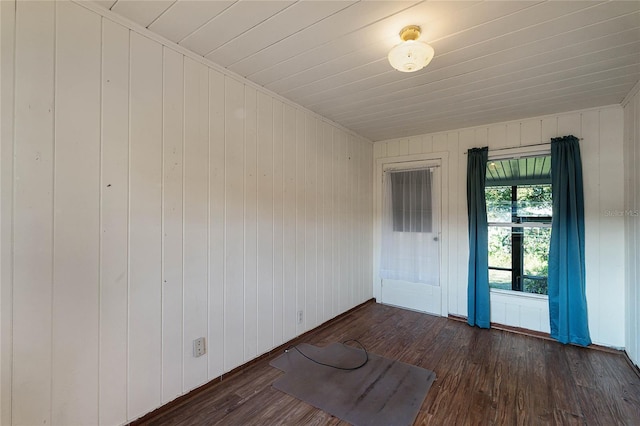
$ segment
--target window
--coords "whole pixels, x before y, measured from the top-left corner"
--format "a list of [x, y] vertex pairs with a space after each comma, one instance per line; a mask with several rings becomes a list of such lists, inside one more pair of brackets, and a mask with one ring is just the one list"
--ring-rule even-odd
[[489, 276], [490, 288], [517, 291], [547, 295], [548, 255], [551, 232], [552, 194], [550, 171], [550, 155], [526, 158], [489, 161], [487, 167], [486, 195], [489, 245]]
[[419, 232], [428, 233], [432, 231], [432, 173], [431, 169], [424, 169], [422, 170], [417, 170], [397, 172], [392, 172], [390, 176], [392, 205], [393, 227], [393, 232]]

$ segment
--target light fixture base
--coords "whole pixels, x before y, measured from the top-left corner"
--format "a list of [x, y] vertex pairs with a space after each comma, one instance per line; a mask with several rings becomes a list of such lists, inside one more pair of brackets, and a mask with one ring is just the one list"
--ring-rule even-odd
[[400, 37], [403, 41], [416, 40], [420, 37], [421, 32], [421, 28], [419, 26], [415, 25], [409, 25], [405, 27], [399, 33]]

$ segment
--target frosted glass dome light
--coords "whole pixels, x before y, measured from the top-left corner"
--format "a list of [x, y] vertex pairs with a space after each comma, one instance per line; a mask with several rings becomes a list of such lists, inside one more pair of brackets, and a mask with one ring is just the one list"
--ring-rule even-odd
[[426, 43], [417, 40], [420, 35], [421, 28], [415, 25], [411, 25], [404, 28], [400, 32], [400, 38], [404, 41], [392, 48], [388, 55], [388, 59], [391, 65], [400, 72], [415, 72], [425, 67], [432, 59], [435, 53], [433, 48]]

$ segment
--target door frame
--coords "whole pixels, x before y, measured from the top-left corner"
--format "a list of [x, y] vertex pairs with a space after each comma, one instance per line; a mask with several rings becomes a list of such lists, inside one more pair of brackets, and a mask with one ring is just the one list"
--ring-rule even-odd
[[375, 300], [381, 301], [381, 290], [382, 280], [379, 275], [381, 243], [381, 234], [384, 170], [391, 168], [418, 168], [422, 165], [439, 162], [440, 172], [440, 228], [440, 264], [441, 316], [448, 316], [449, 258], [450, 233], [449, 228], [450, 224], [449, 211], [449, 152], [435, 152], [431, 153], [416, 154], [393, 157], [378, 158], [375, 162], [374, 179], [373, 255], [373, 293]]

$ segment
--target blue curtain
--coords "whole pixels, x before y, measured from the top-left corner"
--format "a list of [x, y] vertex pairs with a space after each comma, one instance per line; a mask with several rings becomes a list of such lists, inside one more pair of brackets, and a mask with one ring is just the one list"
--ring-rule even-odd
[[486, 169], [488, 154], [488, 147], [483, 148], [476, 148], [468, 150], [467, 167], [467, 195], [469, 247], [468, 284], [468, 325], [484, 328], [490, 328], [490, 307], [488, 265], [488, 230], [485, 193]]
[[585, 284], [585, 245], [584, 204], [582, 170], [579, 141], [574, 135], [551, 139], [551, 167], [553, 199], [552, 230], [549, 254], [548, 290], [551, 336], [562, 343], [570, 343], [586, 346], [591, 343], [588, 324]]

